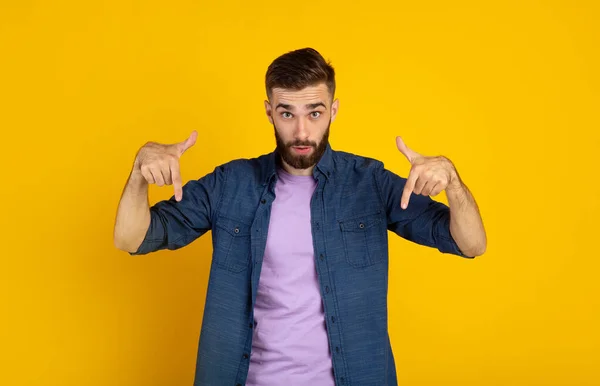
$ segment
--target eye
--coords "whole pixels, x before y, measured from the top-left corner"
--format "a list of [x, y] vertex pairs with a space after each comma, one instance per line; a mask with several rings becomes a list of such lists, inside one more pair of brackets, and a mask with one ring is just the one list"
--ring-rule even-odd
[[312, 113], [311, 111], [311, 117], [316, 119], [317, 118], [321, 115], [321, 112], [317, 111], [313, 111]]
[[289, 112], [283, 112], [282, 111], [281, 116], [284, 118], [288, 119], [292, 117], [292, 114]]

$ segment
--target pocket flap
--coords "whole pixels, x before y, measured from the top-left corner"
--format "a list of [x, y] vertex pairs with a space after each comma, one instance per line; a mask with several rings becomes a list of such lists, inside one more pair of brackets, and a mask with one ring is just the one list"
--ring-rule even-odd
[[251, 226], [247, 224], [243, 223], [238, 220], [232, 219], [225, 217], [218, 217], [216, 221], [215, 226], [216, 226], [226, 231], [235, 237], [248, 236], [251, 234]]
[[340, 227], [342, 231], [357, 232], [363, 232], [377, 224], [382, 220], [379, 214], [373, 214], [371, 215], [363, 216], [341, 221], [339, 221]]

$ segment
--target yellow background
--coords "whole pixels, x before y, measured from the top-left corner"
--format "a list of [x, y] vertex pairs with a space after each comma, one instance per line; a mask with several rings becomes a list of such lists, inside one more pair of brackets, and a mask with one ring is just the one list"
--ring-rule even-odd
[[[210, 233], [181, 250], [133, 257], [113, 248], [112, 231], [117, 204], [137, 149], [147, 141], [180, 142], [196, 128], [200, 141], [181, 159], [184, 179], [198, 178], [229, 159], [265, 154], [274, 148], [273, 130], [263, 112], [265, 69], [275, 56], [307, 45], [317, 49], [336, 66], [340, 112], [330, 134], [333, 148], [378, 158], [397, 174], [406, 175], [410, 167], [394, 145], [398, 134], [417, 152], [451, 157], [481, 207], [488, 234], [488, 253], [472, 261], [442, 254], [395, 237], [391, 240], [390, 331], [401, 385], [507, 385], [600, 385], [599, 175], [600, 9], [595, 1], [414, 2], [404, 1], [251, 2], [237, 1], [2, 1], [0, 7], [0, 123], [2, 144], [0, 308], [0, 385], [192, 385], [210, 261]], [[151, 188], [151, 202], [171, 196], [172, 188]]]

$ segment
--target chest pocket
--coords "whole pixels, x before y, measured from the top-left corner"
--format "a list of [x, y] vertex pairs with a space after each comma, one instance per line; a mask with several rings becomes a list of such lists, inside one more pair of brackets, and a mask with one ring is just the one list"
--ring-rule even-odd
[[379, 212], [373, 214], [355, 217], [348, 219], [339, 221], [345, 252], [346, 258], [349, 264], [357, 268], [363, 268], [386, 260], [387, 254], [387, 228], [383, 217]]
[[217, 218], [213, 232], [213, 246], [215, 263], [220, 267], [236, 273], [244, 271], [248, 268], [251, 258], [251, 226], [236, 220], [221, 216]]

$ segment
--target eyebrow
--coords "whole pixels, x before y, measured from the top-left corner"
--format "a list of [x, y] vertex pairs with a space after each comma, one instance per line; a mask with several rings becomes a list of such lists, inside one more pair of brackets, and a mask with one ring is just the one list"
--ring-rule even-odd
[[[318, 107], [322, 107], [326, 109], [326, 105], [322, 102], [319, 102], [315, 103], [307, 104], [304, 106], [308, 109], [314, 109]], [[289, 110], [294, 110], [294, 106], [289, 104], [279, 103], [278, 103], [275, 109], [282, 108]]]

